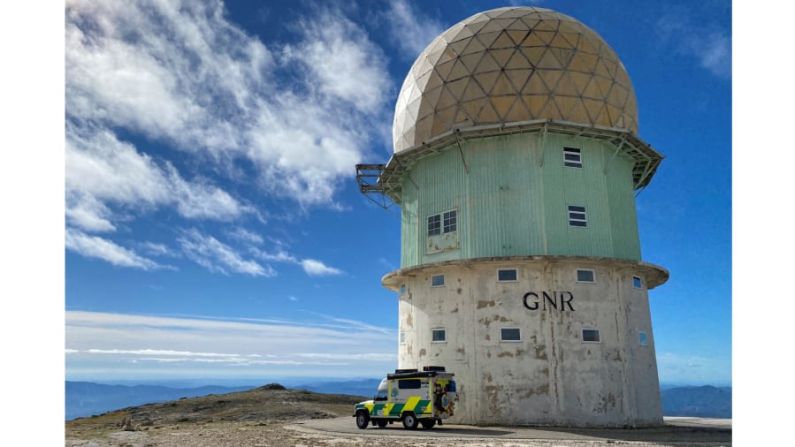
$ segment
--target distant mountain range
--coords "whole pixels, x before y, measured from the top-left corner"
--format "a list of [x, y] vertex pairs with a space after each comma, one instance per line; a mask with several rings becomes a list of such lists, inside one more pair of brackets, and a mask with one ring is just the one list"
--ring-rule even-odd
[[688, 416], [697, 417], [732, 418], [732, 388], [708, 386], [696, 386], [665, 388], [661, 390], [663, 413], [667, 416]]
[[66, 420], [99, 414], [109, 411], [149, 403], [162, 402], [179, 399], [185, 397], [195, 397], [213, 394], [221, 394], [247, 390], [254, 387], [235, 387], [205, 386], [194, 388], [175, 388], [151, 385], [137, 385], [133, 386], [100, 384], [89, 382], [78, 382], [66, 381], [65, 396]]
[[[66, 381], [66, 419], [70, 420], [75, 418], [99, 414], [109, 411], [147, 403], [163, 402], [188, 397], [195, 397], [213, 394], [221, 394], [252, 389], [255, 386], [206, 386], [187, 388], [153, 385], [110, 385], [87, 382]], [[675, 387], [662, 387], [661, 392], [663, 411], [665, 416], [687, 416], [698, 417], [731, 418], [731, 387], [697, 386], [679, 386]], [[291, 388], [330, 394], [343, 394], [359, 396], [372, 396], [381, 379], [362, 379], [347, 381], [322, 381], [289, 387]]]

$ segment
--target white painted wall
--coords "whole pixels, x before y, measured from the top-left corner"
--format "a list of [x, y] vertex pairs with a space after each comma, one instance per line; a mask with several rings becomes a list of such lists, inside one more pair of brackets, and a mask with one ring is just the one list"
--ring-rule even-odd
[[[399, 325], [405, 341], [399, 345], [399, 368], [419, 368], [426, 365], [442, 365], [456, 374], [460, 398], [453, 422], [483, 424], [542, 424], [576, 426], [642, 426], [662, 424], [657, 371], [645, 278], [655, 269], [628, 261], [597, 259], [536, 257], [521, 260], [456, 262], [412, 269], [409, 273], [400, 270], [383, 281], [390, 287], [407, 286], [399, 298]], [[574, 310], [528, 310], [523, 304], [523, 296], [529, 291], [568, 291], [572, 293]], [[518, 281], [513, 283], [497, 282], [497, 268], [518, 268]], [[521, 342], [500, 342], [501, 327], [521, 328]], [[576, 268], [594, 269], [596, 273], [595, 284], [576, 283]], [[601, 343], [582, 343], [582, 328], [600, 329]], [[444, 326], [447, 336], [446, 343], [431, 343], [431, 329]], [[445, 274], [445, 287], [431, 287], [431, 275]], [[644, 289], [635, 289], [632, 283], [632, 275], [644, 277]], [[639, 330], [648, 333], [648, 346], [639, 345]]]

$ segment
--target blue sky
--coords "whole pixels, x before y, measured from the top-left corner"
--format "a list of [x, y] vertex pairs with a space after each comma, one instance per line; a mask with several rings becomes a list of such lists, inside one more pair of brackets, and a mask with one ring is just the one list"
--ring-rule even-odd
[[[397, 302], [394, 295], [380, 286], [379, 278], [399, 264], [399, 214], [375, 207], [358, 193], [353, 177], [355, 162], [384, 162], [390, 155], [393, 106], [403, 79], [417, 54], [441, 31], [476, 12], [506, 5], [489, 1], [401, 2], [222, 2], [183, 3], [67, 1], [66, 16], [66, 320], [67, 378], [94, 380], [259, 380], [265, 377], [367, 377], [380, 375], [396, 363]], [[601, 35], [617, 52], [632, 78], [638, 100], [641, 136], [667, 157], [650, 185], [637, 196], [643, 258], [670, 269], [671, 281], [650, 293], [660, 379], [667, 383], [730, 383], [731, 375], [731, 2], [544, 1], [531, 3], [576, 17]]]

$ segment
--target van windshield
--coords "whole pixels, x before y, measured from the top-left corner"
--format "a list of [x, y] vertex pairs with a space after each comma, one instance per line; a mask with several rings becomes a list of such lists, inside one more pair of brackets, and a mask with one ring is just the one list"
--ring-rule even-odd
[[388, 395], [387, 392], [387, 380], [383, 379], [380, 383], [378, 387], [377, 392], [375, 396], [375, 400], [387, 400]]

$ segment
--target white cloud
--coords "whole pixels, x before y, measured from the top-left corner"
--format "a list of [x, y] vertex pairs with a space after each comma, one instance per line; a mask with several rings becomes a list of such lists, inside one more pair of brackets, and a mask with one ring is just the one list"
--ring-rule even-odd
[[311, 276], [323, 276], [340, 275], [344, 273], [344, 272], [336, 268], [328, 266], [322, 262], [314, 259], [304, 259], [301, 261], [301, 265], [306, 273]]
[[340, 14], [325, 10], [319, 18], [314, 17], [310, 20], [302, 20], [299, 25], [303, 35], [303, 41], [295, 46], [286, 46], [285, 53], [287, 60], [299, 60], [311, 75], [308, 79], [324, 96], [342, 100], [359, 110], [367, 112], [376, 112], [382, 106], [390, 86], [390, 79], [383, 74], [386, 72], [385, 61], [380, 49], [368, 39], [366, 33], [352, 22]]
[[705, 383], [718, 384], [731, 382], [731, 362], [729, 358], [721, 359], [721, 358], [665, 352], [657, 353], [657, 358], [660, 380], [665, 383]]
[[705, 23], [695, 23], [690, 18], [686, 10], [679, 8], [662, 15], [657, 22], [657, 33], [664, 43], [670, 44], [681, 54], [696, 58], [701, 66], [717, 76], [727, 78], [731, 77], [731, 40], [729, 32], [711, 24]]
[[408, 0], [392, 0], [387, 17], [390, 23], [392, 37], [406, 57], [413, 59], [417, 57], [433, 39], [443, 32], [445, 28], [441, 23], [415, 10]]
[[106, 204], [115, 204], [130, 208], [152, 207], [172, 204], [183, 217], [225, 220], [232, 219], [250, 210], [223, 190], [202, 182], [190, 182], [184, 179], [170, 163], [159, 165], [150, 157], [137, 151], [133, 145], [119, 140], [115, 134], [105, 129], [67, 125], [66, 156], [67, 217], [70, 223], [90, 231], [111, 231], [116, 228], [111, 222], [112, 214]]
[[[203, 377], [218, 376], [233, 377], [248, 374], [259, 377], [270, 375], [342, 377], [359, 377], [380, 374], [396, 366], [395, 331], [354, 322], [333, 327], [295, 321], [267, 322], [152, 316], [74, 311], [66, 311], [67, 370], [72, 377], [87, 373], [81, 372], [101, 370], [117, 378], [131, 378], [143, 371], [160, 377], [181, 374], [189, 377], [201, 372]], [[146, 370], [159, 363], [165, 369]]]
[[235, 228], [235, 229], [228, 232], [229, 236], [240, 241], [251, 243], [258, 245], [262, 244], [265, 240], [259, 234], [252, 232], [240, 227]]
[[67, 248], [84, 256], [101, 259], [117, 266], [137, 268], [145, 270], [152, 270], [168, 267], [159, 264], [147, 258], [141, 256], [129, 249], [122, 247], [111, 241], [100, 237], [87, 235], [79, 230], [71, 229], [66, 229], [65, 243]]
[[[340, 180], [350, 176], [352, 166], [366, 153], [375, 132], [373, 122], [383, 117], [391, 86], [384, 56], [360, 28], [339, 14], [326, 11], [298, 23], [300, 41], [287, 46], [272, 42], [273, 51], [226, 19], [222, 1], [117, 2], [68, 1], [66, 15], [66, 99], [68, 120], [80, 123], [139, 132], [197, 156], [224, 172], [232, 161], [243, 158], [253, 162], [264, 191], [277, 196], [289, 197], [302, 205], [331, 204]], [[214, 208], [203, 200], [227, 209], [235, 207], [231, 198], [222, 191], [199, 183], [183, 193], [183, 200], [171, 203], [185, 217], [207, 216]], [[184, 186], [167, 166], [166, 176], [179, 192]], [[295, 79], [295, 71], [306, 73], [305, 78]]]
[[204, 234], [194, 228], [183, 233], [177, 240], [180, 245], [186, 257], [211, 271], [227, 274], [229, 271], [254, 276], [263, 276], [268, 277], [275, 276], [276, 272], [269, 266], [263, 266], [253, 260], [245, 259], [233, 248], [219, 241], [212, 236]]

